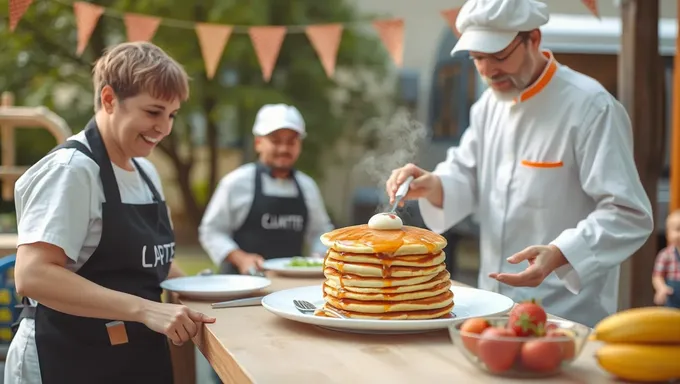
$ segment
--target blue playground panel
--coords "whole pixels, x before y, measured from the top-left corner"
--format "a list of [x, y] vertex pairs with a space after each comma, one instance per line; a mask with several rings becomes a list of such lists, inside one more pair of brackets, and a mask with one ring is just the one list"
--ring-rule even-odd
[[22, 308], [14, 308], [21, 302], [21, 298], [16, 293], [14, 281], [14, 268], [16, 255], [12, 254], [4, 257], [0, 257], [0, 344], [9, 344], [13, 336], [11, 326], [18, 318]]

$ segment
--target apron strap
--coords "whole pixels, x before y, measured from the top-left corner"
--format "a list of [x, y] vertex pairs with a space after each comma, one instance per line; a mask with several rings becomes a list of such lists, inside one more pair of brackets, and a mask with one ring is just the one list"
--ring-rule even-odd
[[49, 153], [55, 152], [60, 149], [66, 149], [70, 148], [75, 149], [79, 151], [88, 157], [95, 162], [97, 162], [92, 153], [84, 144], [76, 140], [67, 140], [67, 141], [53, 148]]
[[133, 157], [132, 161], [139, 172], [141, 176], [148, 186], [149, 187], [156, 202], [161, 202], [162, 200], [160, 194], [157, 190], [154, 184], [136, 160]]
[[107, 202], [114, 203], [121, 203], [121, 198], [120, 193], [114, 172], [112, 164], [94, 117], [88, 122], [85, 131], [86, 137], [92, 149], [91, 151], [100, 168], [100, 178], [102, 182], [105, 198]]
[[31, 305], [30, 301], [27, 296], [23, 296], [20, 304], [15, 306], [15, 308], [22, 308], [20, 313], [16, 322], [13, 323], [9, 326], [14, 334], [17, 332], [19, 325], [24, 318], [28, 318], [32, 319], [35, 318], [35, 314], [36, 308], [35, 306]]

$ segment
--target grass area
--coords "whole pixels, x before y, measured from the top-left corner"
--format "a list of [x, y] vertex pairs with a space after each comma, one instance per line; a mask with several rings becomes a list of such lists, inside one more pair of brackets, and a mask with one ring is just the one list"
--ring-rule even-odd
[[189, 247], [191, 248], [178, 247], [176, 251], [175, 258], [174, 260], [178, 263], [179, 267], [188, 275], [195, 275], [199, 272], [205, 269], [210, 269], [217, 273], [218, 268], [200, 248]]

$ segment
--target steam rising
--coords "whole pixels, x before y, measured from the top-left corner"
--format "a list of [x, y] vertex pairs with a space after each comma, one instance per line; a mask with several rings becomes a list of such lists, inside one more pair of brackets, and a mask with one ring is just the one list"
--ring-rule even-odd
[[[412, 119], [408, 111], [404, 108], [400, 108], [386, 121], [382, 119], [376, 119], [367, 123], [358, 133], [365, 139], [370, 138], [374, 145], [356, 165], [355, 171], [366, 173], [374, 183], [386, 201], [385, 184], [394, 169], [399, 168], [410, 162], [417, 163], [419, 151], [428, 136], [428, 131], [424, 125]], [[391, 207], [388, 202], [379, 204], [375, 213], [388, 211]]]

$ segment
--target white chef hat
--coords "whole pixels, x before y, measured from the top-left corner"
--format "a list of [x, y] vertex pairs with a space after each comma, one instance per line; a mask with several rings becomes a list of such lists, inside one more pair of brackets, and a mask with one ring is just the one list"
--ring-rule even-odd
[[486, 53], [493, 53], [501, 51], [509, 45], [519, 32], [535, 30], [549, 21], [549, 15], [546, 4], [536, 0], [468, 0], [461, 8], [457, 17], [456, 26], [461, 36], [451, 52], [452, 57], [458, 51], [476, 51]]
[[256, 136], [265, 136], [277, 130], [286, 128], [296, 131], [304, 138], [306, 135], [305, 123], [303, 118], [297, 108], [284, 104], [267, 104], [260, 108], [256, 116], [252, 132]]

